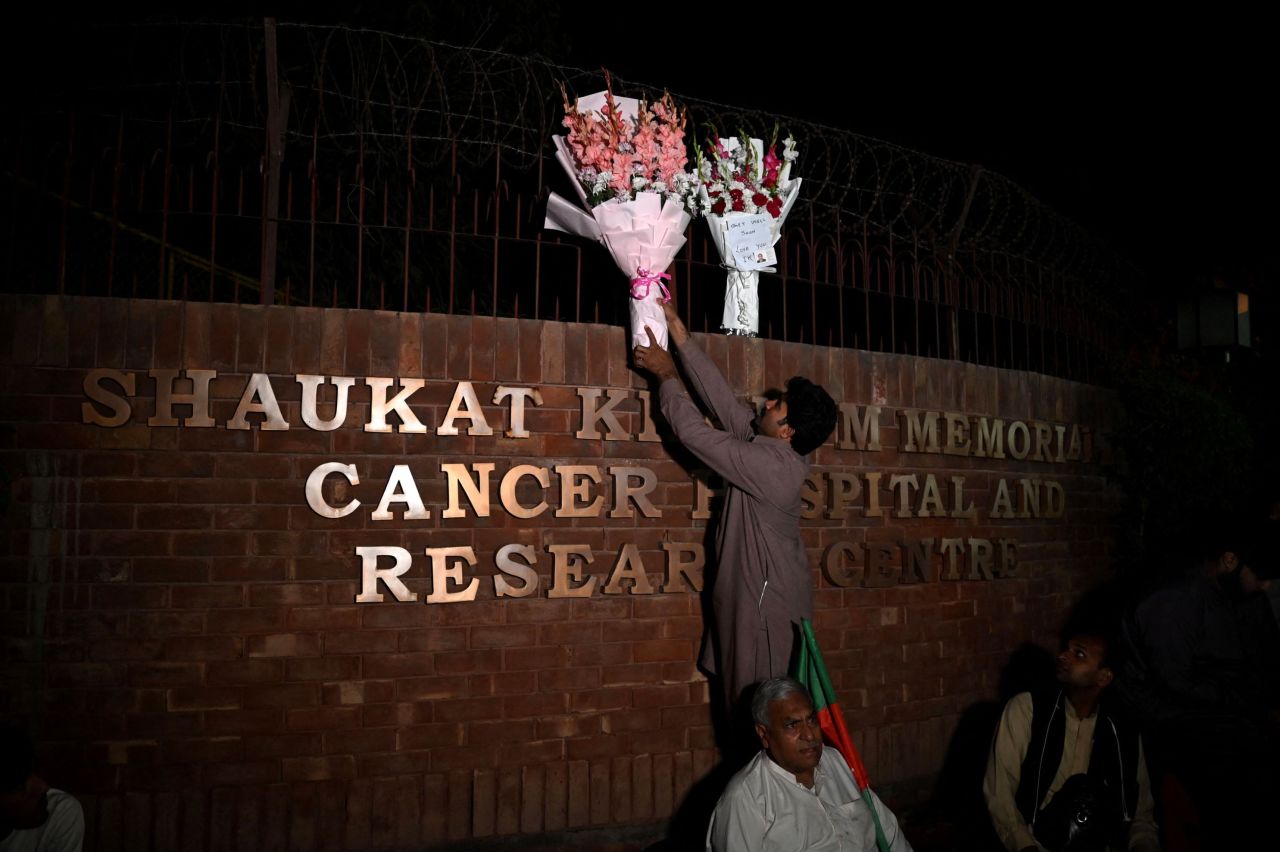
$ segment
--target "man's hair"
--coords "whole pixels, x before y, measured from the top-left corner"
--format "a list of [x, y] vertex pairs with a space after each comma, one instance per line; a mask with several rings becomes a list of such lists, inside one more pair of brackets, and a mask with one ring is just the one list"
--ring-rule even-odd
[[754, 722], [768, 728], [770, 721], [769, 707], [772, 702], [796, 694], [802, 695], [812, 706], [812, 699], [808, 691], [803, 684], [790, 677], [776, 677], [764, 681], [756, 689], [751, 702], [751, 714]]
[[837, 405], [824, 388], [801, 376], [796, 376], [787, 381], [785, 397], [787, 407], [786, 422], [794, 431], [791, 441], [792, 448], [802, 456], [806, 456], [822, 445], [835, 429], [837, 417]]
[[24, 729], [10, 723], [2, 723], [0, 727], [0, 792], [11, 792], [22, 788], [32, 773], [34, 766], [34, 750], [32, 740]]

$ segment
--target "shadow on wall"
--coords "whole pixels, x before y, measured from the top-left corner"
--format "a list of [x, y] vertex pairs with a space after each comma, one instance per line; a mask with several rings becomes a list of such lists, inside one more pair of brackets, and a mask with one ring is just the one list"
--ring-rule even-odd
[[[906, 830], [916, 850], [949, 849], [959, 852], [984, 852], [1003, 849], [991, 826], [982, 790], [983, 779], [992, 741], [1005, 703], [1019, 692], [1036, 690], [1053, 684], [1053, 655], [1042, 647], [1028, 642], [1023, 644], [1014, 651], [1001, 674], [999, 700], [975, 703], [964, 711], [949, 745], [930, 802]], [[914, 826], [924, 830], [920, 837], [910, 830]]]
[[[991, 746], [1005, 703], [1020, 692], [1054, 688], [1054, 654], [1028, 641], [1014, 651], [1002, 672], [999, 685], [999, 700], [973, 704], [963, 713], [950, 743], [930, 801], [906, 829], [917, 852], [936, 849], [963, 852], [999, 852], [1003, 849], [991, 825], [982, 791], [985, 769]], [[1064, 621], [1059, 639], [1063, 646], [1072, 635], [1086, 633], [1105, 636], [1113, 643], [1124, 608], [1132, 598], [1132, 591], [1113, 581], [1099, 586], [1081, 596]]]
[[[729, 712], [725, 710], [724, 689], [718, 677], [710, 676], [712, 712], [721, 759], [711, 771], [693, 785], [671, 818], [665, 839], [648, 847], [645, 852], [703, 852], [712, 815], [720, 797], [735, 774], [749, 762], [761, 748], [750, 709], [757, 685], [747, 688]], [[798, 630], [793, 640], [797, 655], [799, 650]], [[794, 671], [796, 667], [794, 660], [788, 670]]]
[[[725, 690], [719, 678], [702, 668], [701, 663], [714, 630], [715, 615], [712, 604], [712, 593], [719, 571], [716, 547], [716, 536], [723, 510], [723, 484], [686, 448], [675, 439], [660, 411], [655, 411], [653, 417], [661, 435], [663, 448], [689, 475], [702, 479], [713, 489], [713, 497], [708, 507], [711, 515], [703, 528], [704, 563], [704, 585], [699, 597], [704, 632], [698, 651], [699, 667], [708, 678], [709, 712], [716, 744], [721, 759], [708, 774], [694, 783], [673, 814], [664, 839], [648, 847], [645, 852], [683, 852], [687, 850], [704, 850], [707, 830], [716, 804], [733, 775], [751, 759], [759, 748], [750, 717], [750, 690], [731, 708], [726, 707]], [[654, 399], [658, 397], [660, 382], [650, 378], [649, 389]]]

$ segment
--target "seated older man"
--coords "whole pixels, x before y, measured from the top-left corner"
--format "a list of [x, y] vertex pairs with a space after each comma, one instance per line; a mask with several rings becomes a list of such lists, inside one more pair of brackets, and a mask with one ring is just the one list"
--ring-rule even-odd
[[[805, 687], [791, 678], [774, 678], [761, 683], [754, 696], [751, 710], [763, 750], [731, 779], [714, 812], [708, 832], [706, 847], [709, 852], [751, 852], [769, 850], [806, 850], [813, 852], [876, 852], [874, 821], [842, 756], [834, 749], [825, 749], [811, 699]], [[871, 793], [892, 852], [912, 852], [892, 812]]]
[[34, 771], [35, 761], [32, 739], [24, 729], [8, 724], [0, 724], [0, 852], [80, 852], [84, 833], [83, 811], [78, 801], [66, 792], [50, 788]]

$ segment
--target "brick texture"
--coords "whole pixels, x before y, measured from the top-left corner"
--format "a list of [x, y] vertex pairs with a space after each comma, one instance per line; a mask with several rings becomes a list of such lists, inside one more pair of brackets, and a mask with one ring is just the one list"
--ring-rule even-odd
[[[640, 381], [626, 371], [624, 330], [596, 325], [314, 309], [0, 295], [0, 315], [13, 317], [13, 344], [0, 368], [0, 463], [13, 487], [0, 532], [7, 544], [0, 582], [0, 715], [30, 719], [52, 782], [83, 793], [91, 838], [103, 849], [398, 848], [667, 820], [718, 762], [706, 682], [694, 664], [702, 629], [700, 599], [679, 576], [664, 594], [667, 550], [709, 541], [706, 521], [691, 519], [696, 494], [685, 454], [641, 440]], [[964, 710], [997, 695], [1000, 672], [1019, 644], [1048, 642], [1109, 551], [1118, 496], [1097, 465], [901, 452], [899, 408], [1109, 428], [1110, 397], [1085, 385], [976, 366], [738, 338], [707, 338], [708, 348], [743, 397], [798, 371], [824, 378], [842, 403], [882, 406], [880, 451], [821, 447], [813, 459], [818, 508], [802, 525], [816, 586], [817, 633], [866, 764], [882, 790], [923, 789], [938, 772]], [[214, 428], [146, 426], [157, 396], [150, 369], [218, 370], [210, 389]], [[417, 599], [359, 603], [361, 546], [404, 547], [413, 559], [403, 587]], [[318, 433], [303, 425], [297, 373], [355, 377], [341, 429]], [[560, 475], [543, 491], [529, 475], [501, 489], [506, 472], [520, 465], [598, 467], [603, 482], [582, 478], [582, 506], [601, 498], [597, 516], [559, 517]], [[988, 518], [999, 489], [1025, 478], [1059, 482], [1066, 497], [1063, 517]], [[369, 375], [423, 382], [407, 405], [427, 433], [407, 433], [394, 405], [385, 418], [392, 432], [363, 432], [372, 405]], [[106, 418], [111, 408], [85, 396], [86, 375], [98, 368], [122, 371], [135, 385], [124, 425], [83, 423], [82, 408]], [[249, 413], [249, 430], [227, 429], [252, 373], [266, 371], [288, 431], [264, 431], [264, 414]], [[624, 392], [613, 411], [626, 440], [581, 439], [580, 387]], [[506, 544], [524, 545], [538, 589], [529, 597], [495, 596], [496, 552]], [[593, 554], [576, 583], [595, 581], [590, 597], [550, 597], [557, 545], [582, 545]], [[407, 464], [430, 517], [404, 520], [405, 502], [391, 502], [392, 520], [372, 518], [394, 466]], [[610, 466], [653, 470], [652, 518], [630, 501], [616, 518]], [[303, 487], [314, 468], [328, 461], [355, 466], [359, 484], [331, 474], [320, 491], [329, 506], [361, 505], [346, 518], [326, 519], [309, 509]], [[444, 464], [493, 464], [486, 516], [475, 516], [466, 490], [443, 475]], [[975, 520], [920, 515], [928, 476], [949, 512], [952, 477], [964, 477], [964, 498], [984, 509]], [[933, 539], [929, 582], [901, 583], [900, 542]], [[538, 387], [542, 403], [525, 408], [526, 439], [512, 437], [511, 401], [493, 402], [497, 386]], [[437, 589], [428, 548], [469, 548], [476, 560]], [[619, 596], [600, 593], [629, 544], [653, 594], [627, 579]], [[864, 515], [865, 493], [832, 506], [838, 488], [867, 487], [866, 473], [880, 472], [881, 517]], [[867, 581], [868, 554], [883, 543], [892, 555], [887, 582]], [[1017, 570], [1007, 577], [992, 568], [1002, 539], [1017, 539]], [[435, 434], [451, 406], [486, 421], [456, 419], [457, 437]], [[902, 517], [890, 475], [915, 475]], [[534, 519], [513, 515], [503, 500], [549, 507]], [[442, 603], [428, 597], [461, 592], [476, 578], [475, 601]], [[970, 538], [992, 542], [992, 562], [975, 565]], [[333, 417], [334, 384], [320, 387], [318, 417]], [[954, 539], [961, 543], [954, 576], [937, 543]], [[478, 408], [454, 393], [468, 379]], [[447, 517], [452, 492], [465, 517]]]

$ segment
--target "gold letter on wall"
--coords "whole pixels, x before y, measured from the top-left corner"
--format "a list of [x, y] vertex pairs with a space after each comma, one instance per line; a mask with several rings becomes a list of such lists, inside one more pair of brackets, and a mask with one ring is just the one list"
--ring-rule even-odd
[[[409, 602], [417, 600], [417, 594], [410, 591], [398, 577], [408, 571], [412, 563], [412, 557], [408, 551], [400, 547], [357, 547], [356, 552], [362, 559], [362, 581], [361, 592], [355, 598], [356, 603], [379, 602], [383, 601], [383, 595], [377, 591], [377, 584], [380, 579], [398, 602]], [[389, 568], [378, 568], [379, 557], [393, 557], [394, 565]]]
[[588, 597], [593, 593], [597, 578], [591, 575], [579, 585], [573, 585], [582, 578], [582, 568], [594, 559], [589, 544], [550, 544], [546, 549], [554, 555], [553, 581], [547, 598]]
[[460, 590], [450, 591], [450, 586], [462, 586], [465, 579], [460, 561], [470, 567], [475, 566], [476, 558], [473, 548], [469, 546], [451, 547], [427, 548], [426, 553], [430, 558], [432, 566], [432, 591], [427, 598], [427, 603], [449, 603], [475, 600], [480, 580], [474, 577]]
[[[152, 370], [149, 374], [156, 382], [155, 415], [148, 420], [148, 426], [177, 426], [178, 422], [172, 411], [174, 405], [190, 405], [192, 409], [191, 416], [183, 420], [184, 426], [209, 428], [215, 425], [209, 414], [210, 383], [216, 376], [216, 370], [185, 370], [185, 378], [192, 382], [192, 394], [175, 394], [173, 385], [178, 378], [179, 370]], [[132, 395], [133, 391], [131, 385], [125, 390]]]
[[135, 393], [135, 376], [111, 369], [96, 369], [86, 375], [83, 388], [86, 395], [92, 400], [110, 408], [110, 415], [102, 415], [90, 402], [82, 403], [82, 422], [91, 424], [110, 427], [122, 426], [130, 418], [131, 408], [128, 400], [109, 391], [101, 386], [102, 379], [109, 379], [117, 383], [125, 393], [131, 396]]

